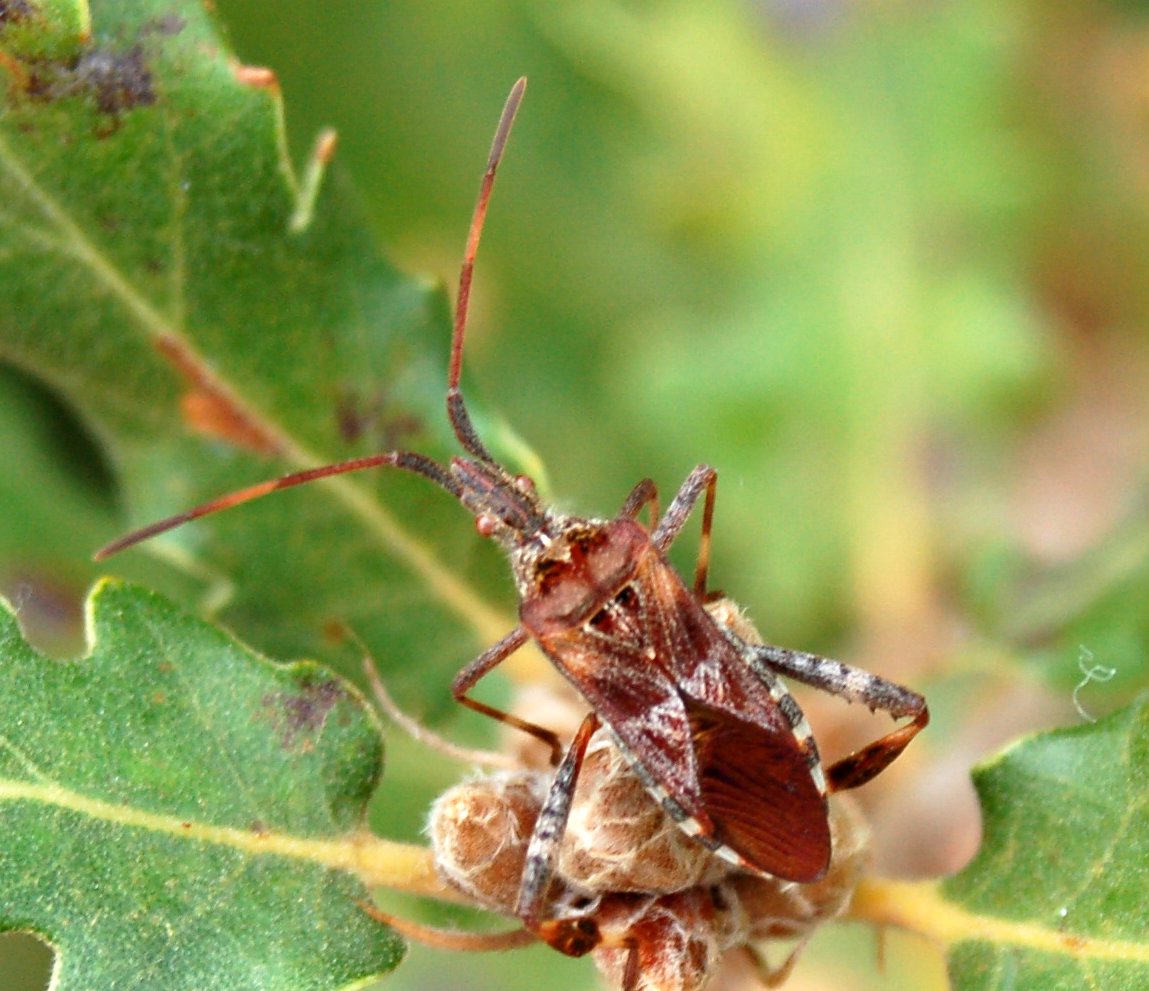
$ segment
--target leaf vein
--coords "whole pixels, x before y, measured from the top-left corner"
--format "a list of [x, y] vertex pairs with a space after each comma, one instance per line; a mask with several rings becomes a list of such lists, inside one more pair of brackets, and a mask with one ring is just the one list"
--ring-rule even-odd
[[6, 735], [0, 735], [0, 748], [10, 753], [25, 769], [32, 778], [46, 782], [50, 780], [49, 776], [42, 771], [33, 759], [29, 756]]
[[399, 886], [414, 892], [449, 899], [455, 897], [436, 879], [428, 850], [383, 839], [366, 832], [357, 832], [326, 839], [303, 837], [268, 829], [256, 830], [198, 822], [163, 813], [106, 801], [53, 784], [39, 784], [0, 777], [0, 802], [34, 802], [83, 815], [98, 821], [186, 840], [230, 848], [248, 856], [270, 856], [313, 863], [328, 868], [356, 874], [366, 885]]
[[863, 881], [858, 887], [850, 913], [851, 918], [899, 926], [935, 939], [948, 946], [962, 942], [982, 942], [1001, 947], [1013, 947], [1074, 959], [1149, 964], [1149, 945], [1124, 940], [1103, 938], [1061, 930], [1038, 924], [969, 910], [949, 900], [936, 883], [897, 882], [874, 879]]

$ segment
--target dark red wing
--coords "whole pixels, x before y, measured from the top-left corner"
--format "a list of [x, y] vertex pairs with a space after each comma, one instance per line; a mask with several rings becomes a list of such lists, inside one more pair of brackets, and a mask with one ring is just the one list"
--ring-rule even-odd
[[831, 845], [825, 800], [812, 779], [807, 762], [790, 736], [764, 731], [757, 726], [708, 707], [694, 699], [684, 699], [694, 736], [694, 749], [703, 806], [715, 825], [715, 838], [737, 852], [750, 863], [780, 878], [801, 882], [817, 881], [827, 869]]

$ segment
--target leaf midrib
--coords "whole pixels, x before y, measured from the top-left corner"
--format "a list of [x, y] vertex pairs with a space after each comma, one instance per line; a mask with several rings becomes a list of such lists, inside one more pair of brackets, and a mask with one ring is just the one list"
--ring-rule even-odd
[[363, 829], [330, 839], [315, 839], [268, 829], [255, 830], [215, 825], [95, 798], [52, 783], [42, 784], [0, 777], [0, 802], [33, 802], [80, 814], [104, 823], [176, 838], [183, 841], [221, 846], [249, 856], [271, 856], [301, 861], [354, 874], [367, 885], [397, 887], [419, 894], [442, 898], [453, 897], [437, 880], [426, 848], [383, 839]]
[[997, 947], [1011, 946], [1073, 959], [1149, 964], [1149, 944], [1093, 936], [968, 910], [946, 898], [938, 882], [897, 882], [880, 879], [866, 879], [858, 887], [848, 916], [856, 920], [895, 925], [939, 942], [950, 948], [962, 942], [983, 942]]

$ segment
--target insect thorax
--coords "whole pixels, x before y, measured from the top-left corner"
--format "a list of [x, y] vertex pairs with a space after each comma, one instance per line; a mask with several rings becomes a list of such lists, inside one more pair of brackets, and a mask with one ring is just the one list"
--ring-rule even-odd
[[520, 617], [524, 627], [537, 639], [583, 625], [629, 585], [639, 568], [646, 553], [653, 549], [649, 534], [640, 524], [627, 518], [607, 521], [555, 515], [549, 517], [546, 530], [513, 550], [510, 558], [521, 600]]

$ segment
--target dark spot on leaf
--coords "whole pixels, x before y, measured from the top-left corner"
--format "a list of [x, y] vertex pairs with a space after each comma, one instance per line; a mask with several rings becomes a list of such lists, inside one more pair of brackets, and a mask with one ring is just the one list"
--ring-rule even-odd
[[263, 697], [263, 704], [273, 710], [273, 717], [280, 732], [283, 749], [309, 749], [313, 744], [311, 737], [321, 729], [334, 706], [345, 697], [345, 691], [340, 683], [334, 678], [302, 685], [298, 694], [279, 693]]
[[367, 439], [372, 449], [390, 450], [401, 446], [404, 439], [419, 432], [423, 426], [422, 421], [409, 413], [395, 408], [383, 388], [377, 389], [373, 395], [361, 396], [356, 390], [348, 388], [341, 393], [336, 402], [335, 415], [337, 430], [342, 440], [351, 443]]
[[94, 97], [99, 111], [108, 114], [119, 114], [137, 106], [154, 104], [156, 99], [151, 72], [146, 63], [142, 48], [137, 45], [121, 53], [97, 48], [83, 54], [78, 61], [73, 72], [76, 88], [80, 91], [87, 91]]
[[36, 12], [32, 5], [24, 0], [0, 0], [0, 25], [12, 23], [31, 17]]
[[[152, 73], [143, 47], [137, 44], [125, 49], [117, 49], [110, 46], [91, 46], [69, 59], [35, 57], [22, 60], [6, 55], [4, 65], [15, 82], [13, 91], [35, 101], [50, 102], [72, 97], [89, 97], [98, 112], [112, 119], [110, 127], [102, 133], [110, 133], [118, 127], [122, 115], [135, 108], [154, 104], [157, 99]], [[10, 21], [16, 8], [10, 0], [0, 0], [0, 4], [6, 3]]]
[[270, 828], [265, 821], [258, 819], [253, 819], [249, 825], [249, 830], [258, 836], [262, 836], [266, 835], [270, 832]]

